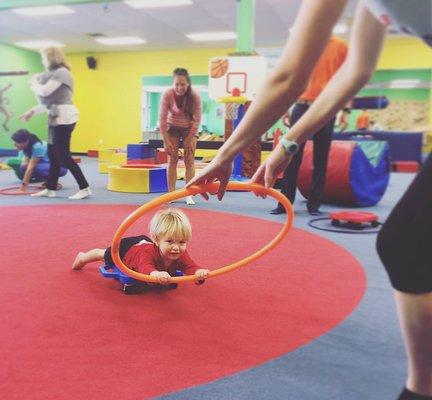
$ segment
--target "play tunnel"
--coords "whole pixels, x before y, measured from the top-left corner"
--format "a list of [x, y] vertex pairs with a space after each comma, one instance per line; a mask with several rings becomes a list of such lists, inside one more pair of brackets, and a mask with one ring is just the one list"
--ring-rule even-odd
[[[389, 182], [390, 168], [389, 148], [387, 143], [383, 141], [332, 141], [328, 163], [323, 203], [347, 206], [360, 207], [372, 206], [378, 203], [384, 194]], [[308, 198], [308, 191], [312, 178], [313, 141], [306, 143], [303, 159], [298, 176], [298, 187], [303, 197]]]

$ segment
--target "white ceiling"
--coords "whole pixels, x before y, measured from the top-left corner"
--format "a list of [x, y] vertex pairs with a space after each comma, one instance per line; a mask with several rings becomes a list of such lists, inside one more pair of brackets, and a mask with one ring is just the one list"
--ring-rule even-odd
[[[121, 2], [95, 3], [87, 4], [67, 5], [75, 10], [75, 14], [52, 17], [27, 17], [18, 15], [9, 10], [0, 10], [0, 42], [11, 45], [19, 41], [52, 39], [66, 44], [65, 51], [69, 53], [86, 52], [139, 51], [160, 49], [218, 47], [235, 47], [235, 40], [214, 42], [192, 42], [184, 34], [206, 31], [236, 31], [236, 0], [193, 0], [193, 5], [168, 8], [150, 9], [134, 9]], [[256, 0], [255, 13], [255, 47], [282, 46], [287, 36], [288, 30], [292, 25], [299, 7], [301, 0]], [[145, 44], [129, 46], [106, 46], [98, 43], [87, 34], [99, 33], [109, 36], [139, 36], [146, 40]], [[350, 0], [342, 20], [349, 23], [356, 1]]]

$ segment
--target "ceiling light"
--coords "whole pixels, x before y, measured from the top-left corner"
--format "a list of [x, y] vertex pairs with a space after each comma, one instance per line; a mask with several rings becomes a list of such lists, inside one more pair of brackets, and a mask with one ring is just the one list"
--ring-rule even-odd
[[187, 5], [193, 4], [192, 0], [125, 0], [124, 3], [134, 8], [152, 8], [171, 7]]
[[186, 34], [186, 35], [190, 40], [197, 41], [215, 41], [228, 40], [232, 40], [237, 38], [237, 34], [234, 32], [226, 31], [228, 32], [206, 32], [196, 33]]
[[102, 44], [107, 45], [134, 45], [146, 43], [147, 42], [143, 39], [139, 37], [133, 36], [126, 36], [122, 37], [101, 37], [95, 38], [96, 41]]
[[44, 16], [62, 15], [75, 13], [75, 11], [68, 7], [60, 5], [56, 6], [36, 7], [15, 8], [10, 11], [21, 15], [33, 17]]
[[51, 40], [36, 40], [34, 41], [25, 41], [15, 42], [14, 45], [25, 48], [38, 50], [49, 47], [62, 47], [66, 46], [63, 43]]

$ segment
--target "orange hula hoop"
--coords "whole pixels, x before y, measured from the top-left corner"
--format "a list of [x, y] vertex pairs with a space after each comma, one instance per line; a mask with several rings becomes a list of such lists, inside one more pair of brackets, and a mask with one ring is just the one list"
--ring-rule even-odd
[[[137, 280], [147, 282], [157, 283], [159, 281], [152, 276], [134, 271], [124, 264], [120, 257], [119, 251], [121, 239], [128, 228], [138, 219], [143, 215], [161, 205], [187, 196], [207, 192], [214, 193], [218, 190], [219, 182], [214, 182], [209, 184], [193, 186], [167, 193], [141, 206], [127, 217], [124, 220], [115, 232], [111, 246], [111, 252], [112, 258], [116, 266], [125, 274]], [[294, 215], [292, 206], [288, 199], [279, 192], [271, 188], [270, 189], [258, 184], [235, 182], [229, 182], [227, 190], [249, 191], [270, 196], [279, 201], [284, 207], [286, 211], [286, 218], [285, 223], [282, 228], [278, 233], [270, 242], [254, 253], [238, 261], [211, 271], [208, 278], [215, 277], [232, 271], [254, 261], [275, 247], [289, 231], [292, 225]], [[193, 282], [200, 279], [193, 275], [186, 275], [188, 276], [172, 277], [170, 282], [174, 283], [185, 282]]]

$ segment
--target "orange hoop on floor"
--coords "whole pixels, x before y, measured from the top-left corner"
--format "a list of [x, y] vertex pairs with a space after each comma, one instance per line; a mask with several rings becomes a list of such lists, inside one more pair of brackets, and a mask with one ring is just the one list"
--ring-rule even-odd
[[[146, 282], [158, 283], [157, 279], [149, 275], [136, 272], [126, 266], [120, 258], [119, 250], [121, 238], [127, 229], [138, 219], [143, 215], [161, 205], [187, 196], [207, 192], [213, 193], [217, 192], [219, 186], [219, 182], [214, 182], [209, 184], [194, 186], [165, 194], [144, 204], [128, 216], [121, 224], [115, 233], [111, 246], [111, 252], [112, 258], [116, 266], [125, 274], [135, 279]], [[273, 189], [268, 189], [261, 185], [255, 184], [236, 182], [229, 182], [227, 190], [249, 191], [270, 196], [279, 201], [285, 207], [286, 213], [286, 218], [285, 223], [279, 233], [270, 242], [254, 253], [243, 259], [233, 263], [211, 271], [209, 277], [215, 277], [234, 270], [243, 266], [257, 259], [275, 247], [283, 238], [287, 234], [293, 223], [293, 211], [292, 206], [288, 199], [279, 192]], [[172, 277], [170, 282], [175, 283], [200, 280], [192, 274], [187, 276]]]
[[23, 192], [19, 190], [20, 186], [7, 187], [2, 189], [0, 189], [0, 194], [7, 195], [30, 195], [34, 193], [36, 193], [45, 188], [41, 185], [31, 185], [27, 186], [27, 191]]

